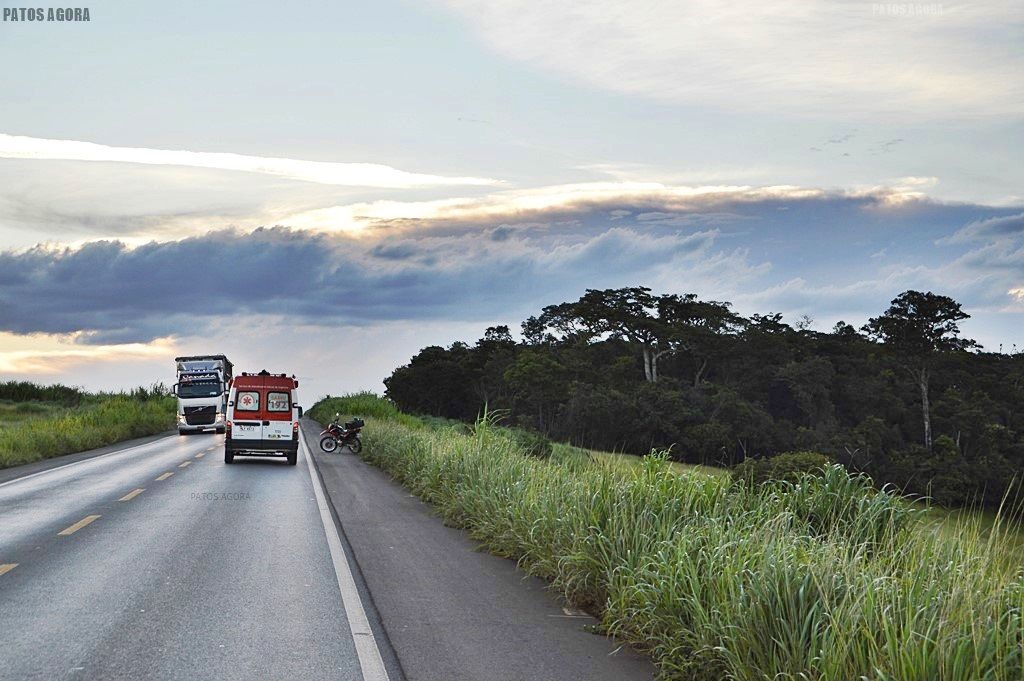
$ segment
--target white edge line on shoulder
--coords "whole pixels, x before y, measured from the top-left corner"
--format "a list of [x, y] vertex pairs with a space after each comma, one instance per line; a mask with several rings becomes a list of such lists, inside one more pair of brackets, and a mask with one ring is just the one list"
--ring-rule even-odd
[[80, 465], [100, 460], [114, 455], [121, 454], [158, 443], [172, 435], [168, 435], [147, 442], [116, 450], [99, 455], [85, 458], [80, 460], [40, 471], [0, 483], [0, 487], [2, 487], [25, 481], [43, 475], [63, 470]]
[[316, 500], [327, 541], [346, 615], [352, 635], [360, 666], [363, 681], [390, 681], [357, 589], [350, 566], [326, 499], [326, 495], [315, 469], [312, 457], [300, 432], [300, 447], [303, 451], [303, 460], [311, 478]]

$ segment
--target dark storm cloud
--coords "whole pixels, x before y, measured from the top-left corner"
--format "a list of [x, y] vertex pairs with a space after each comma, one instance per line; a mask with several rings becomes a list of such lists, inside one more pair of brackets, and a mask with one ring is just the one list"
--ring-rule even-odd
[[[66, 333], [85, 331], [78, 340], [87, 343], [139, 342], [170, 335], [189, 335], [228, 315], [243, 322], [246, 315], [281, 316], [312, 324], [362, 323], [401, 319], [479, 319], [524, 302], [518, 291], [553, 292], [582, 280], [591, 265], [619, 271], [691, 254], [711, 241], [712, 236], [648, 237], [620, 229], [591, 240], [558, 245], [556, 257], [526, 242], [509, 239], [498, 244], [483, 236], [479, 246], [461, 238], [363, 246], [358, 239], [269, 227], [250, 233], [223, 231], [167, 243], [152, 243], [133, 248], [116, 241], [95, 242], [76, 249], [55, 250], [42, 247], [0, 255], [0, 331]], [[562, 272], [558, 260], [571, 266]]]
[[974, 221], [966, 225], [945, 241], [951, 243], [960, 243], [979, 240], [997, 240], [1024, 236], [1024, 212], [1019, 214], [998, 216]]
[[[954, 249], [951, 236], [969, 228], [978, 233], [1009, 234], [1020, 219], [1018, 210], [922, 201], [888, 202], [883, 197], [818, 193], [804, 196], [774, 195], [742, 200], [602, 202], [530, 212], [518, 223], [504, 215], [478, 215], [476, 220], [421, 219], [394, 233], [370, 228], [356, 236], [276, 227], [247, 232], [231, 230], [132, 248], [116, 241], [98, 241], [76, 248], [0, 252], [0, 332], [78, 333], [78, 342], [98, 344], [141, 342], [160, 337], [200, 335], [214, 326], [237, 325], [241, 334], [255, 331], [246, 321], [268, 316], [315, 326], [368, 325], [384, 321], [521, 319], [548, 304], [571, 299], [587, 289], [641, 284], [743, 303], [753, 311], [801, 309], [823, 316], [871, 297], [871, 309], [908, 287], [937, 285], [966, 304], [990, 304], [1020, 284], [1021, 250], [1005, 240]], [[885, 248], [886, 258], [872, 258]]]
[[388, 244], [380, 244], [370, 249], [369, 253], [375, 257], [387, 260], [407, 260], [419, 254], [420, 250], [412, 244], [407, 242], [406, 243]]

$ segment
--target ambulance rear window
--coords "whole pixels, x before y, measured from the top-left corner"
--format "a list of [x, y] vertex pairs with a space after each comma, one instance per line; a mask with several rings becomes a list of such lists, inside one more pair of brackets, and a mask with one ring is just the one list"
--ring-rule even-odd
[[258, 391], [247, 391], [245, 392], [238, 392], [236, 400], [236, 410], [241, 411], [259, 411], [260, 395]]
[[274, 392], [272, 391], [268, 393], [267, 404], [268, 411], [273, 412], [286, 412], [290, 410], [289, 395], [287, 392]]

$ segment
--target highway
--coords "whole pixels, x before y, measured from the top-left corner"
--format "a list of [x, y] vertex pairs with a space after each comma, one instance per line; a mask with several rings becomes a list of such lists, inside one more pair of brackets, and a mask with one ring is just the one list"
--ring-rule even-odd
[[168, 436], [148, 443], [0, 483], [0, 679], [318, 679], [378, 680], [388, 676], [363, 640], [361, 656], [352, 632], [374, 644], [364, 622], [349, 623], [362, 610], [357, 591], [346, 594], [352, 602], [345, 603], [338, 571], [347, 573], [333, 521], [321, 512], [319, 480], [310, 475], [307, 452], [301, 447], [298, 466], [290, 467], [281, 460], [242, 460], [228, 467], [223, 461], [221, 435]]
[[481, 552], [465, 532], [445, 526], [424, 503], [353, 454], [311, 453], [319, 426], [305, 421], [297, 466], [288, 466], [283, 459], [239, 459], [231, 466], [223, 462], [223, 436], [174, 434], [0, 471], [0, 681], [32, 679], [326, 679], [358, 681], [651, 681], [655, 671], [648, 660], [618, 643], [592, 633], [594, 620], [559, 601], [541, 580], [525, 577], [514, 562]]

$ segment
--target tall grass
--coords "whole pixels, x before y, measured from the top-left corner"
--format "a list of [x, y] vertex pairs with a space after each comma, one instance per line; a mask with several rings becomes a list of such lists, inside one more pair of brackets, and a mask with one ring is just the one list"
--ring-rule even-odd
[[393, 403], [371, 392], [366, 391], [337, 397], [326, 396], [320, 400], [309, 410], [308, 415], [312, 418], [325, 424], [333, 420], [336, 413], [345, 418], [354, 416], [367, 417], [396, 421], [413, 428], [423, 427], [425, 423], [416, 417], [402, 413]]
[[60, 384], [42, 385], [26, 381], [17, 381], [9, 380], [0, 382], [0, 399], [18, 402], [38, 401], [49, 402], [57, 402], [68, 405], [75, 405], [81, 402], [87, 395], [81, 389]]
[[[1024, 575], [1014, 555], [1003, 550], [1000, 526], [983, 531], [980, 521], [963, 521], [951, 532], [920, 520], [921, 510], [835, 465], [821, 476], [757, 488], [718, 477], [678, 474], [663, 456], [647, 456], [639, 466], [614, 466], [576, 451], [558, 449], [549, 460], [525, 456], [510, 437], [481, 423], [471, 435], [413, 425], [382, 406], [381, 416], [367, 421], [362, 455], [434, 505], [449, 522], [466, 528], [492, 552], [518, 560], [526, 571], [548, 579], [565, 597], [598, 613], [607, 632], [648, 650], [667, 678], [921, 681], [981, 679], [997, 681], [1024, 679]], [[375, 415], [366, 404], [360, 412]]]
[[173, 428], [176, 407], [174, 397], [148, 395], [142, 400], [137, 392], [123, 395], [87, 396], [79, 407], [60, 409], [38, 417], [12, 423], [0, 429], [0, 468], [18, 465], [56, 456], [100, 447], [128, 439], [158, 433]]

